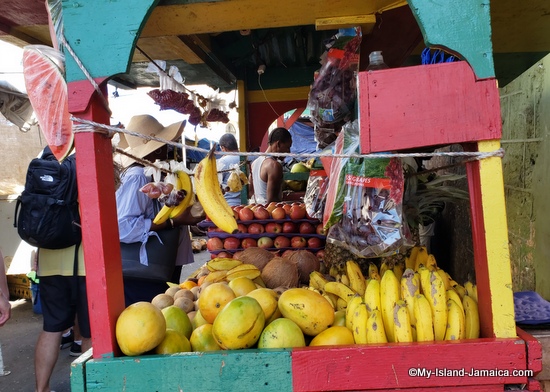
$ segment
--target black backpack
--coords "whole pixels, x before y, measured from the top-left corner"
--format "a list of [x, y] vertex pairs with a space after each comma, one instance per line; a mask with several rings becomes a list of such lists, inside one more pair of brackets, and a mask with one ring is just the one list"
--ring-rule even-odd
[[76, 175], [76, 163], [74, 154], [64, 159], [61, 164], [57, 160], [48, 147], [46, 147], [41, 157], [33, 159], [30, 163], [27, 171], [25, 189], [18, 198], [15, 209], [14, 227], [16, 227], [22, 240], [33, 246], [49, 249], [60, 249], [81, 243], [80, 219]]

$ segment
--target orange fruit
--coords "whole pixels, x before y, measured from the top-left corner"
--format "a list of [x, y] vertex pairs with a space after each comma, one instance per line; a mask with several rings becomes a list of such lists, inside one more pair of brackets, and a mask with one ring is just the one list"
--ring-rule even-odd
[[217, 282], [210, 284], [201, 292], [199, 300], [199, 309], [203, 317], [208, 323], [213, 324], [215, 319], [218, 314], [224, 307], [228, 303], [236, 297], [232, 289], [226, 284]]
[[124, 309], [118, 318], [116, 324], [116, 338], [121, 350], [125, 355], [132, 356], [140, 355], [151, 350], [161, 343], [165, 336], [166, 330], [166, 322], [161, 310], [149, 302], [137, 302]]
[[194, 287], [198, 286], [198, 284], [193, 281], [189, 280], [183, 281], [185, 282], [180, 283], [179, 287], [183, 289], [187, 289], [189, 290]]
[[216, 342], [212, 334], [212, 324], [204, 324], [193, 330], [190, 340], [191, 347], [193, 352], [199, 352], [214, 351], [221, 350], [221, 348]]

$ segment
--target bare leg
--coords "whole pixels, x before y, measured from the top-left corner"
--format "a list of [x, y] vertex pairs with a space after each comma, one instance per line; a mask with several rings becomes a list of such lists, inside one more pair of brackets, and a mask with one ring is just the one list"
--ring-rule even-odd
[[49, 392], [50, 388], [49, 384], [52, 373], [58, 358], [62, 332], [48, 332], [42, 331], [38, 338], [35, 351], [35, 369], [36, 391], [39, 392]]

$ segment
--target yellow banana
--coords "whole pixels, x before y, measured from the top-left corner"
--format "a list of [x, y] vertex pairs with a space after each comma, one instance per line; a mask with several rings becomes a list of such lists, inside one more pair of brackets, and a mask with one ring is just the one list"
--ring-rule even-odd
[[374, 276], [377, 275], [378, 277], [382, 277], [381, 276], [379, 273], [378, 267], [373, 262], [369, 262], [368, 269], [368, 277], [372, 279], [376, 277]]
[[355, 343], [358, 344], [367, 344], [367, 327], [368, 313], [365, 302], [359, 302], [351, 315], [353, 319], [352, 324], [352, 331]]
[[243, 263], [234, 267], [226, 272], [226, 280], [231, 281], [237, 278], [242, 277], [246, 277], [252, 280], [260, 276], [261, 272], [255, 265]]
[[428, 254], [428, 256], [426, 262], [426, 266], [429, 270], [433, 271], [437, 269], [438, 268], [437, 265], [435, 257], [433, 254]]
[[331, 305], [336, 312], [336, 301], [333, 299], [334, 298], [327, 293], [322, 294], [322, 295]]
[[349, 279], [350, 283], [350, 288], [356, 292], [362, 297], [365, 293], [366, 285], [366, 281], [364, 276], [358, 263], [352, 260], [348, 260], [346, 263], [346, 273]]
[[420, 342], [425, 341], [433, 341], [434, 339], [433, 321], [431, 307], [426, 297], [422, 294], [419, 294], [415, 296], [414, 306], [414, 310], [413, 310], [416, 321], [416, 325], [415, 325], [417, 337], [416, 336], [416, 341]]
[[376, 279], [370, 279], [367, 285], [364, 297], [364, 301], [366, 304], [368, 311], [371, 312], [376, 309], [381, 310], [381, 306], [380, 304], [381, 300], [380, 293], [380, 281]]
[[334, 308], [338, 311], [346, 311], [347, 307], [347, 302], [343, 299], [339, 297], [337, 297], [336, 304], [336, 308]]
[[318, 271], [313, 271], [310, 273], [309, 280], [309, 285], [319, 290], [324, 290], [324, 286], [329, 281]]
[[367, 343], [387, 343], [388, 340], [385, 332], [385, 328], [383, 323], [383, 319], [381, 311], [375, 308], [370, 314], [367, 323]]
[[475, 299], [476, 299], [476, 294], [474, 293], [476, 290], [475, 284], [471, 281], [467, 280], [463, 285], [466, 291], [466, 294]]
[[447, 301], [450, 299], [454, 300], [461, 309], [463, 313], [464, 311], [464, 309], [462, 301], [464, 301], [462, 299], [454, 289], [449, 289], [447, 290], [446, 291], [446, 299]]
[[175, 208], [173, 207], [169, 207], [165, 205], [159, 210], [159, 211], [154, 218], [153, 221], [154, 224], [159, 225], [167, 221], [170, 217], [171, 211]]
[[363, 302], [363, 299], [361, 295], [357, 294], [355, 294], [355, 295], [348, 303], [346, 310], [346, 326], [349, 330], [353, 332], [353, 313], [357, 307], [357, 306]]
[[430, 271], [423, 265], [421, 265], [418, 269], [418, 273], [419, 275], [421, 292], [428, 298], [427, 296], [427, 292], [429, 292], [431, 288], [430, 281]]
[[435, 340], [444, 340], [447, 326], [447, 314], [446, 293], [444, 288], [444, 284], [439, 274], [433, 271], [429, 271], [430, 289], [425, 292], [424, 293], [429, 302], [432, 309], [432, 313], [434, 329]]
[[194, 199], [194, 194], [192, 182], [190, 177], [188, 173], [183, 170], [176, 171], [178, 182], [180, 189], [185, 191], [185, 196], [183, 200], [177, 205], [179, 206], [174, 207], [170, 214], [170, 218], [174, 218], [178, 216], [182, 213], [193, 203]]
[[340, 282], [327, 282], [324, 287], [325, 292], [335, 294], [340, 298], [345, 301], [346, 304], [354, 297], [356, 293], [350, 288], [344, 284]]
[[347, 275], [348, 274], [343, 273], [340, 275], [340, 279], [339, 281], [348, 287], [350, 287], [350, 281]]
[[[451, 286], [457, 293], [460, 297], [462, 300], [465, 294], [466, 296], [466, 290], [463, 286], [453, 281], [451, 281]], [[454, 282], [454, 284], [452, 283]]]
[[394, 313], [393, 317], [394, 325], [394, 330], [395, 342], [412, 342], [413, 340], [411, 325], [410, 320], [410, 316], [407, 308], [407, 304], [402, 300], [398, 300], [394, 308]]
[[415, 270], [416, 265], [416, 261], [417, 255], [420, 249], [420, 246], [414, 246], [411, 250], [409, 255], [405, 260], [406, 264], [406, 268], [410, 268], [414, 270]]
[[425, 265], [423, 266], [427, 267], [428, 253], [427, 248], [424, 246], [420, 246], [422, 247], [418, 247], [418, 250], [415, 259], [415, 271], [419, 270], [420, 265]]
[[410, 320], [412, 325], [416, 325], [416, 318], [414, 314], [414, 304], [415, 298], [420, 292], [420, 286], [419, 275], [415, 273], [412, 269], [406, 269], [400, 281], [401, 287], [401, 299], [404, 300], [407, 305], [409, 312]]
[[452, 298], [447, 301], [448, 318], [444, 340], [455, 340], [464, 339], [465, 335], [465, 321], [464, 314], [462, 310], [459, 306]]
[[218, 179], [216, 161], [214, 154], [214, 148], [212, 148], [206, 157], [199, 162], [195, 170], [195, 188], [198, 199], [206, 214], [217, 227], [228, 233], [236, 233], [238, 230], [237, 222], [233, 211], [223, 196]]
[[381, 278], [384, 274], [386, 270], [391, 269], [387, 261], [383, 261], [380, 266], [379, 272], [378, 272]]
[[479, 338], [480, 334], [480, 325], [478, 307], [477, 302], [472, 298], [468, 295], [465, 295], [462, 302], [464, 310], [465, 316], [465, 334], [464, 338], [469, 339], [475, 339]]
[[395, 342], [394, 327], [394, 317], [393, 313], [395, 305], [400, 298], [399, 288], [400, 284], [397, 280], [392, 270], [387, 270], [381, 279], [380, 286], [380, 296], [382, 317], [386, 333], [387, 338], [389, 342]]
[[437, 272], [441, 277], [445, 285], [445, 289], [447, 290], [451, 288], [449, 276], [443, 269], [438, 269], [440, 268], [436, 269]]
[[398, 262], [396, 263], [395, 263], [392, 269], [398, 281], [401, 281], [402, 276], [404, 272], [403, 264], [399, 262]]

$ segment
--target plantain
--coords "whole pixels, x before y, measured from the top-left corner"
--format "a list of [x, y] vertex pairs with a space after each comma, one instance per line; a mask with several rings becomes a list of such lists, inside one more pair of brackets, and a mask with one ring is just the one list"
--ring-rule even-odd
[[377, 278], [380, 280], [381, 276], [379, 272], [378, 267], [373, 262], [369, 262], [368, 267], [368, 277], [372, 279]]
[[174, 218], [178, 216], [186, 210], [193, 202], [195, 198], [191, 179], [188, 173], [183, 170], [177, 170], [176, 172], [179, 189], [185, 191], [185, 197], [178, 205], [174, 207], [170, 213], [170, 218]]
[[432, 309], [432, 313], [434, 329], [435, 340], [444, 340], [447, 326], [447, 313], [446, 294], [443, 282], [439, 274], [433, 271], [429, 271], [429, 278], [430, 288], [424, 294], [428, 300]]
[[465, 295], [462, 301], [463, 306], [465, 314], [465, 334], [464, 338], [469, 339], [475, 339], [479, 338], [480, 334], [480, 325], [478, 307], [477, 302], [472, 298], [468, 295]]
[[365, 292], [366, 286], [366, 281], [364, 276], [358, 263], [352, 260], [348, 260], [346, 263], [346, 273], [349, 279], [350, 283], [350, 288], [356, 292], [361, 296], [363, 296]]
[[447, 290], [451, 288], [451, 287], [449, 275], [442, 269], [439, 268], [435, 270], [437, 271], [444, 283], [446, 291]]
[[217, 227], [225, 232], [233, 234], [238, 231], [237, 222], [233, 211], [225, 199], [222, 193], [217, 174], [216, 160], [214, 154], [214, 146], [209, 152], [207, 156], [199, 162], [195, 170], [195, 188], [198, 199], [208, 217]]
[[463, 306], [462, 299], [455, 290], [451, 289], [447, 289], [449, 290], [446, 290], [446, 299], [447, 301], [450, 299], [454, 300], [458, 305], [461, 309], [463, 313], [464, 312], [464, 308]]

